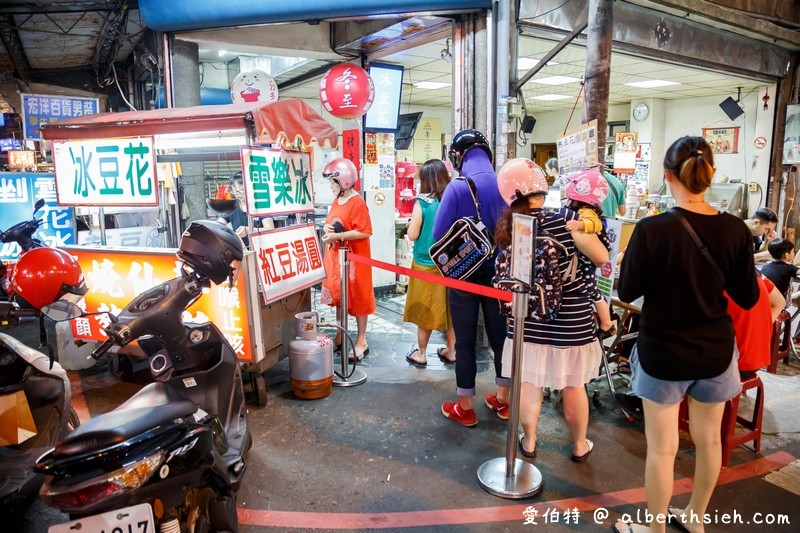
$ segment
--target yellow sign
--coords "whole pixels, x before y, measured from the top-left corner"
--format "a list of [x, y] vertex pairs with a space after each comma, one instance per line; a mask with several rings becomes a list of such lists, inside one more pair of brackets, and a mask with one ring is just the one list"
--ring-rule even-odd
[[[180, 262], [172, 249], [141, 250], [107, 249], [79, 247], [69, 247], [65, 250], [75, 257], [81, 266], [89, 291], [79, 305], [87, 312], [110, 312], [116, 315], [135, 297], [148, 289], [180, 275]], [[251, 340], [245, 295], [246, 291], [245, 276], [239, 276], [236, 286], [229, 289], [226, 282], [220, 286], [212, 284], [210, 290], [184, 312], [183, 321], [197, 323], [212, 322], [219, 328], [236, 352], [239, 360], [252, 361]], [[106, 336], [102, 329], [110, 323], [107, 313], [74, 319], [71, 324], [73, 336], [77, 339], [104, 341]]]
[[21, 169], [26, 168], [33, 168], [36, 166], [35, 151], [29, 150], [12, 150], [7, 152], [8, 156], [8, 167], [11, 168]]

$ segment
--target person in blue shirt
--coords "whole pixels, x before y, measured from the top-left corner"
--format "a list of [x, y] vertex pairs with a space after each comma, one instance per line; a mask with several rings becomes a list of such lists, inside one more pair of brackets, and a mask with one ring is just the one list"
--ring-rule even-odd
[[[441, 407], [443, 415], [467, 427], [476, 425], [478, 420], [472, 405], [476, 390], [475, 386], [477, 369], [476, 352], [477, 330], [479, 310], [483, 310], [485, 331], [494, 355], [497, 388], [497, 393], [485, 395], [484, 402], [500, 419], [507, 420], [510, 379], [502, 376], [502, 354], [506, 331], [506, 319], [501, 315], [499, 303], [497, 299], [459, 290], [451, 289], [449, 293], [449, 306], [455, 333], [457, 402], [447, 401]], [[453, 138], [448, 157], [461, 175], [473, 179], [481, 207], [481, 217], [490, 234], [494, 234], [496, 225], [506, 207], [505, 203], [498, 190], [497, 177], [492, 164], [492, 152], [484, 135], [477, 130], [469, 129], [457, 133]], [[441, 239], [457, 219], [476, 215], [476, 209], [466, 179], [454, 179], [446, 188], [434, 220], [433, 235], [435, 241]], [[488, 260], [466, 280], [489, 287], [494, 273], [494, 260]]]

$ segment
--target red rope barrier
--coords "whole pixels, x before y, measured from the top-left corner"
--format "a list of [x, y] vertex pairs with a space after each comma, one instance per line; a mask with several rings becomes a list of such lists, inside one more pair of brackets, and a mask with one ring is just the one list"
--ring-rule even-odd
[[435, 284], [446, 286], [450, 288], [498, 299], [504, 301], [511, 302], [512, 298], [511, 292], [473, 283], [448, 278], [443, 276], [415, 270], [408, 268], [361, 256], [348, 252], [346, 257], [350, 260], [355, 262], [369, 265], [374, 267], [415, 278]]

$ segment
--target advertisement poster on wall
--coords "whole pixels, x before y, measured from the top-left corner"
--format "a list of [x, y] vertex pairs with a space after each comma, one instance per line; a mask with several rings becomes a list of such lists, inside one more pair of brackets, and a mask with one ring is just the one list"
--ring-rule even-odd
[[[144, 252], [109, 248], [105, 249], [82, 247], [66, 247], [67, 251], [76, 258], [82, 269], [89, 291], [79, 305], [88, 313], [100, 312], [100, 314], [78, 318], [71, 321], [72, 334], [75, 339], [98, 341], [107, 340], [103, 330], [110, 322], [106, 311], [117, 314], [136, 296], [153, 287], [180, 275], [180, 262], [172, 249], [151, 249]], [[246, 276], [241, 275], [232, 289], [228, 287], [227, 281], [221, 285], [212, 284], [210, 290], [184, 312], [183, 320], [187, 322], [200, 323], [212, 322], [219, 328], [236, 352], [239, 360], [252, 361], [251, 344], [251, 335], [245, 300]]]
[[783, 165], [800, 163], [800, 104], [787, 105], [783, 152]]
[[[5, 231], [14, 225], [32, 219], [34, 205], [38, 199], [44, 199], [45, 205], [37, 215], [42, 222], [34, 236], [53, 248], [75, 243], [74, 210], [71, 208], [58, 206], [56, 199], [55, 180], [52, 174], [26, 173], [14, 172], [12, 173], [0, 173], [0, 230]], [[15, 243], [1, 243], [0, 248], [0, 260], [7, 261], [15, 260], [19, 253], [19, 246]]]
[[702, 128], [702, 135], [710, 145], [715, 154], [734, 154], [738, 153], [738, 148], [739, 126], [734, 127], [726, 127]]
[[614, 170], [614, 174], [631, 174], [635, 173], [638, 148], [638, 132], [618, 132], [615, 137]]
[[279, 300], [322, 281], [326, 276], [323, 265], [321, 249], [315, 226], [310, 223], [249, 234], [252, 248], [256, 252], [258, 272], [265, 304]]

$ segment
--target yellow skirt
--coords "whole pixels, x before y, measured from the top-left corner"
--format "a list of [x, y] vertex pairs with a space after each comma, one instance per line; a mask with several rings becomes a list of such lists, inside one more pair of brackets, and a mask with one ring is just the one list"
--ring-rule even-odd
[[[452, 327], [452, 323], [448, 303], [448, 287], [421, 280], [410, 276], [404, 311], [404, 321], [412, 323], [423, 329], [444, 331]], [[424, 266], [412, 261], [412, 269], [427, 273], [440, 274], [435, 266]]]

